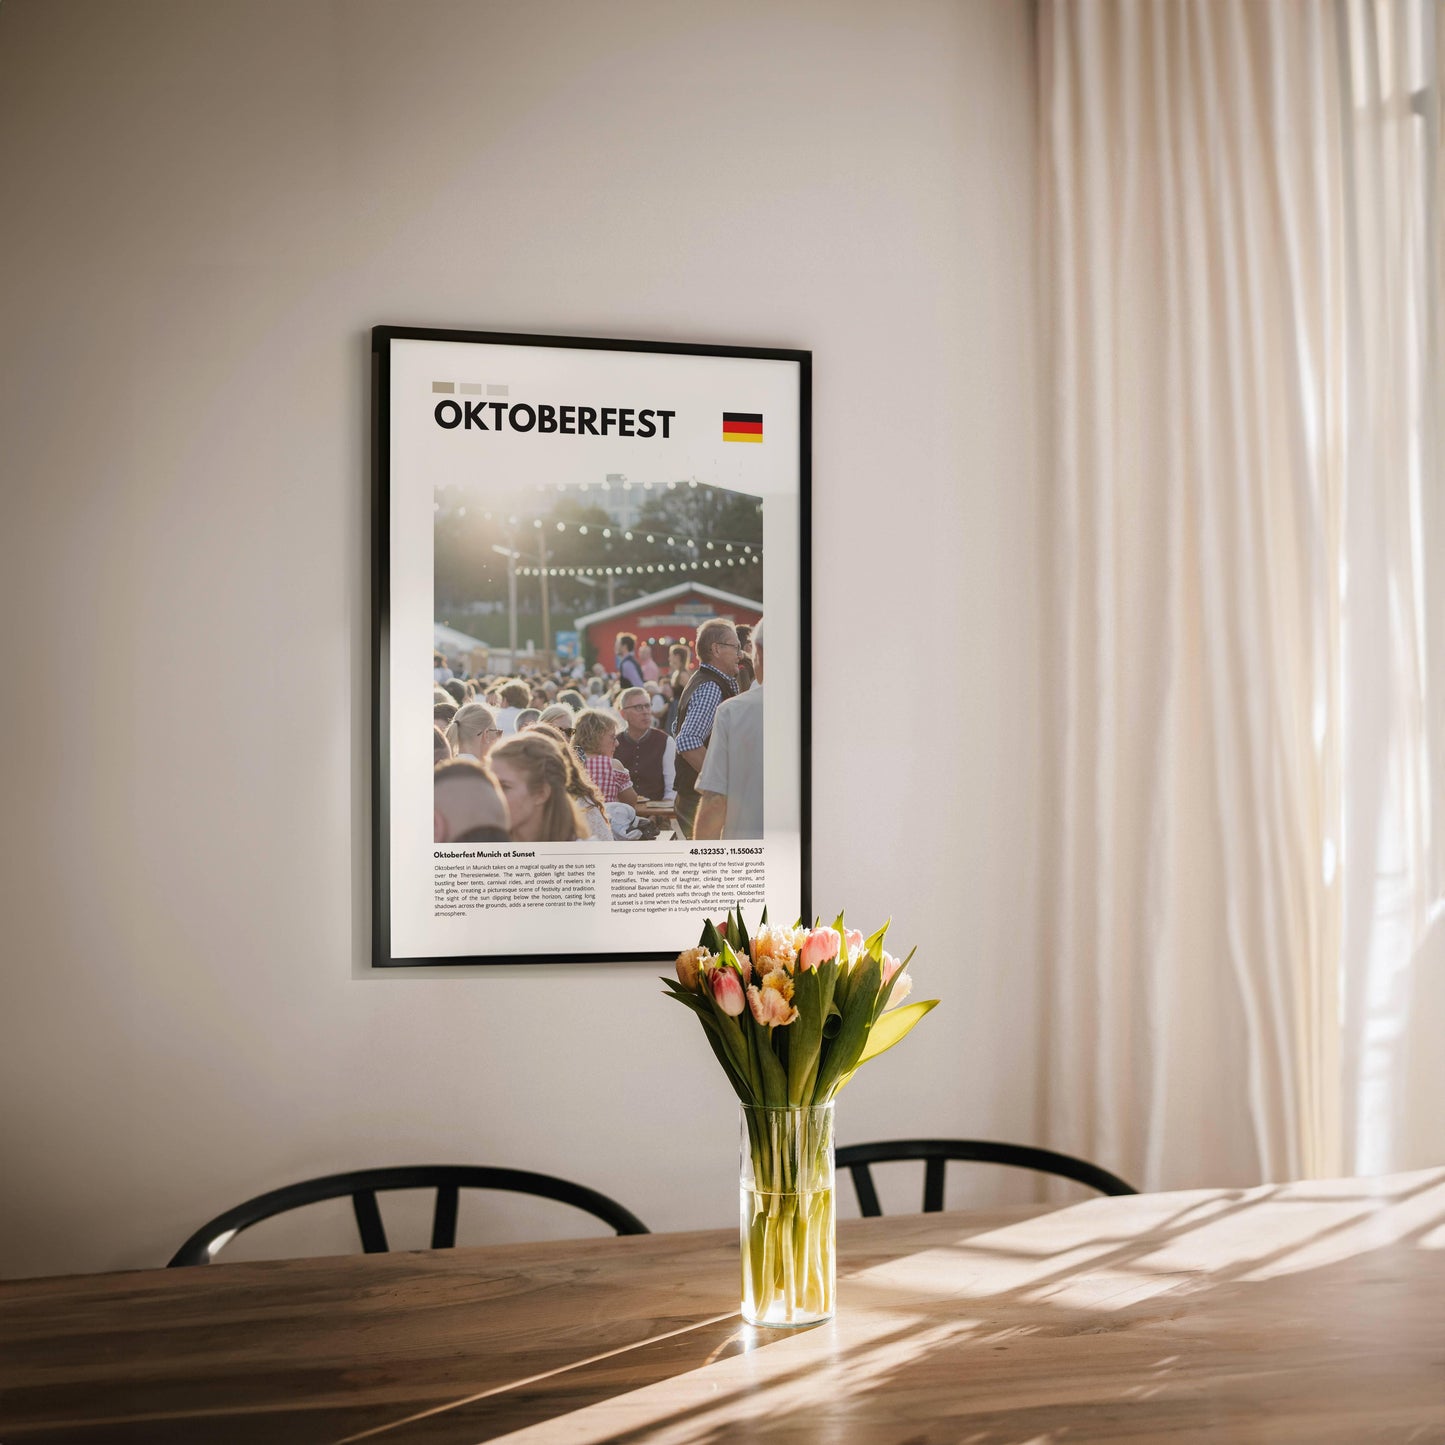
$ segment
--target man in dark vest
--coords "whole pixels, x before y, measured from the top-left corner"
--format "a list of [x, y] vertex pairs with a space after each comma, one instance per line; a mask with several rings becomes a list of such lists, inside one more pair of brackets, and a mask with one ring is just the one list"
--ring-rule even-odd
[[653, 714], [650, 694], [642, 687], [626, 689], [618, 698], [618, 707], [628, 727], [617, 739], [614, 757], [630, 772], [635, 791], [652, 801], [669, 801], [675, 792], [676, 741], [660, 728], [653, 726]]
[[736, 695], [741, 650], [733, 622], [714, 618], [699, 627], [696, 642], [699, 665], [687, 683], [679, 701], [676, 729], [677, 763], [677, 787], [676, 812], [684, 837], [692, 839], [699, 800], [696, 782], [706, 756], [714, 715], [723, 701]]
[[621, 632], [616, 637], [617, 653], [617, 673], [624, 686], [642, 686], [644, 679], [640, 664], [636, 656], [637, 643], [635, 635], [629, 632]]

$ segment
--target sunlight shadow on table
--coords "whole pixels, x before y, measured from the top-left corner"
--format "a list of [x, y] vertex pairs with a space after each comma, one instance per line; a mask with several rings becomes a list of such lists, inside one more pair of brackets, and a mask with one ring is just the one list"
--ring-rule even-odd
[[[756, 1346], [757, 1331], [744, 1324], [735, 1310], [552, 1369], [416, 1412], [403, 1418], [344, 1437], [335, 1445], [347, 1445], [418, 1426], [436, 1417], [447, 1416], [449, 1435], [461, 1412], [499, 1395], [507, 1394], [509, 1409], [530, 1391], [571, 1374], [573, 1391], [595, 1394], [610, 1376], [629, 1381], [622, 1388], [634, 1388], [639, 1370], [664, 1358], [682, 1370], [698, 1368]], [[542, 1419], [557, 1413], [557, 1393], [554, 1387], [543, 1396], [550, 1403]]]
[[1188, 1196], [1145, 1196], [1109, 1203], [1107, 1236], [1099, 1235], [1088, 1204], [908, 1252], [850, 1273], [840, 1283], [840, 1314], [828, 1325], [794, 1334], [771, 1332], [723, 1351], [709, 1370], [692, 1368], [644, 1387], [587, 1396], [601, 1381], [568, 1398], [538, 1399], [536, 1419], [520, 1428], [508, 1396], [508, 1433], [493, 1433], [479, 1416], [463, 1438], [524, 1445], [556, 1438], [563, 1414], [569, 1445], [650, 1445], [829, 1438], [903, 1442], [938, 1438], [990, 1445], [1021, 1441], [1122, 1438], [1146, 1403], [1152, 1429], [1189, 1436], [1238, 1439], [1273, 1414], [1288, 1414], [1301, 1439], [1345, 1440], [1409, 1425], [1418, 1438], [1445, 1438], [1445, 1391], [1434, 1385], [1421, 1351], [1441, 1351], [1426, 1312], [1445, 1290], [1445, 1251], [1433, 1246], [1445, 1222], [1445, 1177], [1437, 1172], [1386, 1199], [1365, 1187], [1312, 1195], [1308, 1210], [1280, 1209], [1292, 1202], [1289, 1186]]

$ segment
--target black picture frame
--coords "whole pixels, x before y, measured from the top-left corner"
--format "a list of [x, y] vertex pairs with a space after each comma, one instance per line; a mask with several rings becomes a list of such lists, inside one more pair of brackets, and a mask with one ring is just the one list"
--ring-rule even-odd
[[682, 358], [721, 358], [789, 363], [796, 368], [797, 386], [797, 631], [798, 799], [798, 918], [811, 920], [811, 760], [812, 586], [811, 541], [812, 489], [812, 354], [810, 350], [447, 328], [379, 325], [372, 328], [371, 504], [371, 702], [373, 725], [371, 757], [371, 805], [372, 967], [378, 970], [530, 964], [654, 963], [671, 960], [700, 920], [675, 914], [679, 930], [677, 946], [652, 949], [591, 949], [583, 947], [497, 954], [476, 952], [398, 956], [394, 953], [390, 850], [392, 819], [391, 695], [393, 587], [392, 546], [393, 347], [399, 341], [429, 341], [598, 352], [645, 353]]

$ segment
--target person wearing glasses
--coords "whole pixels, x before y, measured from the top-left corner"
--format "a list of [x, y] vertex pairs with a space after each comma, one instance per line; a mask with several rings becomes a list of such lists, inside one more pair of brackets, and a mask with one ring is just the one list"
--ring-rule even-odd
[[562, 735], [570, 746], [574, 727], [575, 712], [565, 703], [554, 703], [543, 709], [537, 724], [551, 726]]
[[660, 728], [653, 726], [654, 715], [651, 697], [644, 687], [636, 687], [623, 690], [618, 700], [618, 708], [627, 727], [617, 738], [615, 757], [627, 770], [639, 791], [649, 799], [671, 801], [675, 795], [676, 741]]
[[698, 665], [689, 678], [678, 701], [676, 721], [676, 814], [684, 838], [693, 838], [699, 799], [696, 780], [704, 764], [716, 712], [721, 703], [738, 694], [737, 678], [742, 651], [733, 622], [715, 617], [699, 626], [696, 642]]
[[446, 726], [446, 736], [455, 756], [469, 756], [481, 761], [485, 760], [493, 747], [503, 735], [492, 710], [484, 704], [472, 702], [459, 709]]
[[749, 689], [719, 705], [698, 786], [701, 800], [693, 836], [697, 839], [761, 839], [764, 835], [763, 783], [764, 721], [763, 685], [764, 669], [763, 624], [759, 621], [752, 635], [755, 682]]

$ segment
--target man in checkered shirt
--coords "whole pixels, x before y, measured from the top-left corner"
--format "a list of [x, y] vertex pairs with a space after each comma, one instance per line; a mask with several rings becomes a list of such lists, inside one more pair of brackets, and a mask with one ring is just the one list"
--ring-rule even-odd
[[684, 838], [693, 837], [698, 806], [697, 778], [705, 760], [715, 714], [722, 701], [737, 695], [741, 648], [733, 622], [715, 617], [699, 627], [695, 644], [700, 664], [685, 687], [679, 703], [676, 736], [676, 813]]

